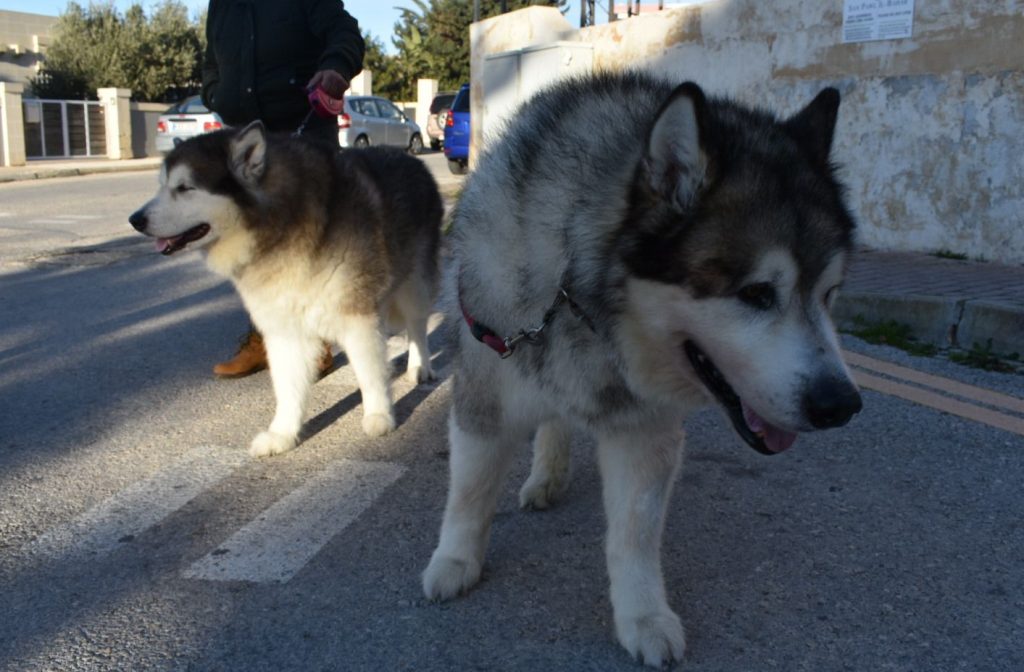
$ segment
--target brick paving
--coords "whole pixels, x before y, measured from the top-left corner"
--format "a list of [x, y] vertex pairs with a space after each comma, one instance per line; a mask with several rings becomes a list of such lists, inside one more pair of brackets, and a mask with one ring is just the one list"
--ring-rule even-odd
[[992, 262], [966, 261], [946, 259], [923, 253], [885, 252], [874, 250], [860, 250], [855, 256], [843, 288], [844, 292], [868, 293], [901, 296], [924, 296], [945, 298], [957, 301], [980, 301], [997, 304], [1012, 310], [1024, 311], [1024, 265], [1001, 264]]

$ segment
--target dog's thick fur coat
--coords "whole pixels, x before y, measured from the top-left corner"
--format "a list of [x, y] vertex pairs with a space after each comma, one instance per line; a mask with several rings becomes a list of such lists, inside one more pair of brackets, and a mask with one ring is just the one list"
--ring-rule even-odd
[[[676, 87], [645, 75], [601, 75], [560, 84], [526, 103], [471, 176], [453, 218], [454, 271], [448, 292], [449, 319], [459, 330], [453, 406], [449, 422], [451, 482], [439, 542], [422, 579], [427, 597], [447, 600], [478, 582], [500, 487], [516, 447], [534, 437], [533, 469], [519, 496], [523, 507], [545, 508], [567, 488], [569, 468], [569, 431], [577, 427], [596, 437], [608, 527], [606, 551], [616, 634], [627, 651], [654, 666], [684, 655], [683, 627], [667, 601], [660, 568], [661, 535], [670, 495], [682, 458], [683, 422], [689, 411], [717, 396], [744, 440], [764, 453], [785, 450], [799, 431], [842, 425], [860, 408], [860, 398], [843, 363], [828, 313], [851, 249], [853, 224], [829, 159], [840, 96], [827, 88], [804, 110], [786, 121], [724, 100], [708, 99], [694, 83]], [[467, 329], [463, 315], [505, 337], [549, 320], [536, 345], [522, 344], [504, 360]], [[562, 288], [573, 302], [550, 310]]]
[[354, 369], [363, 398], [363, 431], [375, 437], [395, 428], [384, 334], [405, 329], [409, 336], [408, 375], [417, 383], [433, 378], [425, 328], [436, 294], [442, 204], [435, 182], [420, 161], [397, 150], [377, 149], [339, 152], [298, 138], [269, 136], [258, 122], [238, 131], [225, 131], [199, 136], [176, 147], [164, 161], [158, 195], [130, 217], [134, 228], [158, 239], [158, 248], [167, 255], [187, 246], [201, 247], [210, 268], [233, 281], [255, 325], [264, 336], [277, 407], [272, 423], [252, 441], [250, 451], [256, 457], [281, 453], [296, 446], [323, 341], [341, 345]]

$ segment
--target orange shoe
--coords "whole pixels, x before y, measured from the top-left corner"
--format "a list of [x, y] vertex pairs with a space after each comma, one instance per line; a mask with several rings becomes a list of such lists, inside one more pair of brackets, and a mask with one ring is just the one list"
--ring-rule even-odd
[[258, 372], [268, 367], [267, 357], [262, 335], [252, 328], [243, 338], [239, 349], [235, 357], [228, 361], [217, 364], [213, 368], [214, 376], [221, 378], [241, 378]]

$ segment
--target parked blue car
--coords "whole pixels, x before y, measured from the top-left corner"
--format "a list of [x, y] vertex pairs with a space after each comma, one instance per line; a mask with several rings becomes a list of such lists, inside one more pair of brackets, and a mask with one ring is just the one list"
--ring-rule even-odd
[[454, 174], [461, 175], [466, 173], [468, 169], [468, 161], [470, 137], [470, 93], [468, 84], [463, 84], [459, 90], [453, 102], [445, 123], [443, 151], [447, 159], [450, 171]]

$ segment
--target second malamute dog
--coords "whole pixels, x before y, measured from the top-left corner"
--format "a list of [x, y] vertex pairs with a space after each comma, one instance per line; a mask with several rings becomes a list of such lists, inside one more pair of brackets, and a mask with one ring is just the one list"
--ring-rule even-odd
[[447, 600], [478, 582], [496, 503], [514, 449], [534, 436], [534, 467], [519, 496], [523, 507], [544, 508], [565, 489], [569, 472], [569, 428], [582, 428], [596, 437], [607, 522], [606, 551], [615, 628], [619, 642], [634, 656], [653, 666], [683, 657], [684, 635], [680, 620], [667, 603], [660, 562], [661, 537], [670, 494], [681, 462], [684, 417], [710, 399], [717, 400], [742, 438], [761, 453], [776, 453], [789, 447], [798, 432], [844, 425], [862, 404], [842, 359], [829, 315], [851, 251], [853, 223], [829, 159], [840, 94], [828, 88], [788, 120], [706, 96], [696, 84], [671, 85], [641, 74], [595, 76], [557, 85], [525, 105], [470, 178], [454, 215], [450, 319], [461, 324], [449, 430], [451, 482], [438, 545], [422, 578], [427, 597]]
[[425, 330], [437, 287], [439, 238], [443, 208], [436, 184], [422, 162], [398, 150], [374, 149], [339, 152], [301, 139], [269, 136], [258, 121], [241, 130], [210, 133], [188, 140], [169, 153], [162, 167], [158, 194], [129, 218], [136, 230], [157, 238], [158, 249], [166, 256], [187, 247], [203, 249], [209, 267], [233, 281], [253, 321], [264, 337], [277, 406], [271, 425], [252, 440], [250, 452], [257, 457], [285, 452], [296, 445], [323, 340], [341, 345], [352, 365], [362, 394], [364, 432], [374, 437], [395, 428], [384, 329], [407, 330], [409, 340], [408, 375], [418, 383], [433, 378]]

